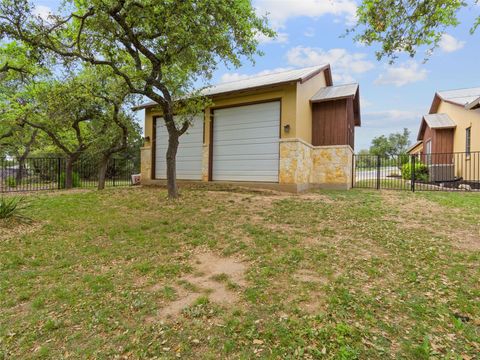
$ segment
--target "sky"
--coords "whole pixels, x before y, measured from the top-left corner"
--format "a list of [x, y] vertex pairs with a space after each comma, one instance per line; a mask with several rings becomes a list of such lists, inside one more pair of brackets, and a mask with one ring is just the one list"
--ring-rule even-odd
[[[476, 17], [480, 15], [480, 6], [471, 0], [471, 5], [459, 13], [461, 23], [458, 27], [447, 29], [438, 48], [427, 62], [423, 62], [425, 53], [421, 52], [414, 59], [402, 54], [393, 65], [389, 65], [387, 60], [377, 61], [375, 54], [375, 47], [368, 47], [354, 42], [351, 36], [341, 36], [354, 24], [356, 8], [361, 0], [252, 0], [259, 15], [267, 15], [270, 25], [277, 33], [277, 39], [260, 38], [260, 49], [265, 55], [255, 57], [255, 64], [245, 61], [241, 68], [220, 67], [215, 73], [212, 83], [222, 82], [241, 79], [253, 75], [330, 63], [332, 70], [334, 85], [356, 82], [360, 84], [362, 126], [357, 128], [355, 150], [367, 149], [374, 137], [401, 131], [407, 127], [411, 133], [411, 142], [415, 141], [422, 115], [427, 114], [436, 91], [456, 89], [480, 86], [480, 75], [478, 63], [480, 59], [480, 29], [472, 36], [469, 31]], [[59, 0], [39, 0], [34, 2], [39, 13], [44, 14], [58, 6]], [[143, 119], [143, 113], [138, 113], [139, 119]]]

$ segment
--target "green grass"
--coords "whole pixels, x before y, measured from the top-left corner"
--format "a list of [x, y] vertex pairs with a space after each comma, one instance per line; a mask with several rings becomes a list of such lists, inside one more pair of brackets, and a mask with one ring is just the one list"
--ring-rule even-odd
[[[34, 224], [0, 231], [0, 359], [74, 358], [110, 359], [116, 356], [132, 359], [159, 358], [239, 358], [295, 359], [306, 358], [351, 359], [382, 359], [475, 358], [480, 350], [480, 244], [465, 240], [479, 229], [480, 220], [480, 195], [465, 193], [419, 193], [360, 190], [319, 192], [302, 196], [223, 189], [183, 189], [181, 199], [167, 202], [165, 190], [152, 188], [119, 188], [98, 192], [88, 190], [31, 195], [26, 215], [34, 219]], [[198, 288], [184, 279], [195, 272], [194, 254], [204, 252], [241, 259], [247, 266], [244, 285], [235, 283], [228, 274], [218, 273], [210, 279], [236, 293], [238, 300], [230, 305], [217, 303], [204, 294], [170, 321], [158, 318], [159, 310]]]

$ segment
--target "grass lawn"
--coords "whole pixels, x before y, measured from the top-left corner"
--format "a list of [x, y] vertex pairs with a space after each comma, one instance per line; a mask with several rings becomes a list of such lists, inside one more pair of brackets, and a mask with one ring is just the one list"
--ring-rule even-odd
[[480, 199], [479, 194], [354, 190], [347, 192], [325, 191], [300, 195], [220, 189], [183, 189], [180, 201], [167, 202], [165, 190], [153, 188], [119, 188], [102, 191], [87, 190], [29, 195], [29, 215], [36, 221], [28, 226], [0, 228], [0, 358], [101, 359], [189, 358], [193, 359], [250, 358], [293, 359], [328, 358], [344, 359], [429, 358], [476, 359], [480, 351]]

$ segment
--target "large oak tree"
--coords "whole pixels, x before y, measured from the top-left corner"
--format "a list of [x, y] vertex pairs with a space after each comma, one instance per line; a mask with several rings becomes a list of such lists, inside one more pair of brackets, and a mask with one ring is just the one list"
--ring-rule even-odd
[[25, 0], [1, 0], [0, 5], [0, 36], [17, 39], [37, 48], [55, 53], [63, 59], [76, 59], [95, 66], [107, 66], [119, 77], [124, 80], [131, 93], [142, 95], [158, 103], [169, 135], [168, 149], [166, 154], [168, 189], [169, 196], [173, 198], [178, 196], [175, 159], [179, 142], [179, 137], [187, 131], [189, 124], [188, 116], [179, 124], [175, 123], [173, 115], [176, 111], [176, 100], [187, 102], [192, 98], [194, 106], [184, 105], [199, 112], [204, 105], [198, 99], [199, 92], [194, 91], [197, 80], [208, 80], [220, 63], [240, 65], [243, 57], [250, 60], [257, 54], [258, 37], [262, 35], [271, 36], [275, 34], [267, 27], [265, 19], [257, 16], [250, 0], [184, 0], [180, 1], [160, 0], [67, 0], [63, 10], [52, 15], [47, 19], [33, 16], [32, 4]]

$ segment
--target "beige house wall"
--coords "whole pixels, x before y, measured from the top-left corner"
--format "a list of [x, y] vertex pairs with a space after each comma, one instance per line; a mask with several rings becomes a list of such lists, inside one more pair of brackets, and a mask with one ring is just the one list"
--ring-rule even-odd
[[456, 105], [442, 101], [439, 106], [437, 113], [446, 113], [453, 119], [457, 126], [454, 133], [454, 152], [465, 152], [466, 146], [466, 134], [465, 132], [468, 127], [471, 127], [471, 151], [474, 152], [480, 151], [480, 110], [467, 110], [462, 106]]
[[312, 109], [310, 101], [311, 98], [321, 87], [327, 87], [324, 70], [321, 73], [309, 80], [303, 83], [297, 83], [296, 110], [296, 123], [297, 125], [296, 138], [303, 140], [310, 144], [312, 143]]
[[[454, 120], [457, 126], [454, 132], [453, 152], [462, 154], [456, 154], [454, 159], [455, 167], [455, 175], [470, 181], [480, 181], [480, 171], [477, 170], [480, 163], [480, 153], [475, 153], [480, 151], [480, 110], [467, 110], [462, 106], [457, 105], [442, 101], [438, 108], [437, 113], [446, 113]], [[466, 149], [466, 129], [471, 127], [471, 150], [472, 154], [468, 157], [464, 154]]]

